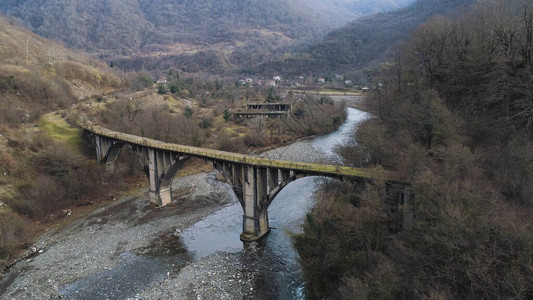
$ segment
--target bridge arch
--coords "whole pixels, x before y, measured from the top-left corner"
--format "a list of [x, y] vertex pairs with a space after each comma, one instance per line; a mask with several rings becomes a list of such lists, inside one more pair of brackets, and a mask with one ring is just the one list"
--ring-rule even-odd
[[396, 176], [389, 172], [330, 165], [277, 160], [241, 154], [168, 143], [151, 139], [113, 131], [97, 126], [82, 126], [88, 133], [94, 137], [98, 161], [112, 164], [116, 161], [125, 145], [129, 146], [137, 155], [144, 167], [147, 176], [150, 182], [150, 202], [163, 206], [171, 203], [171, 184], [177, 172], [190, 157], [195, 157], [211, 161], [231, 185], [240, 202], [244, 212], [243, 217], [243, 229], [240, 240], [247, 241], [253, 241], [259, 239], [268, 233], [270, 229], [268, 225], [268, 207], [280, 192], [290, 183], [298, 179], [309, 176], [323, 176], [342, 179], [348, 178], [352, 180], [376, 180], [395, 181]]
[[107, 165], [112, 165], [116, 162], [122, 151], [122, 150], [126, 144], [125, 142], [120, 141], [112, 144], [109, 148], [105, 154], [103, 158], [103, 162]]
[[[281, 191], [292, 182], [305, 177], [316, 177], [325, 175], [309, 173], [298, 172], [287, 169], [234, 164], [228, 162], [213, 160], [213, 164], [231, 186], [240, 202], [243, 212], [243, 231], [241, 235], [241, 240], [246, 241], [253, 241], [259, 239], [268, 233], [270, 229], [269, 225], [268, 210], [270, 205]], [[338, 176], [329, 176], [325, 176], [343, 180]]]
[[158, 183], [156, 183], [156, 188], [155, 193], [158, 194], [155, 200], [157, 200], [157, 205], [164, 205], [168, 204], [172, 202], [171, 195], [172, 197], [172, 183], [178, 171], [182, 168], [184, 164], [191, 156], [178, 156], [166, 169], [161, 175], [158, 175]]

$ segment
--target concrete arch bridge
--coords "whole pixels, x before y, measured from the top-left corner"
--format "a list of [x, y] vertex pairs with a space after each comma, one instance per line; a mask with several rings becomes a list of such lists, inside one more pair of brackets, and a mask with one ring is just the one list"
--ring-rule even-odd
[[267, 209], [279, 192], [292, 181], [308, 176], [325, 176], [345, 180], [376, 180], [395, 181], [392, 174], [373, 170], [321, 164], [277, 160], [235, 153], [169, 143], [114, 131], [98, 126], [83, 126], [84, 131], [94, 138], [97, 160], [103, 163], [111, 165], [117, 160], [124, 146], [130, 147], [143, 165], [150, 184], [149, 192], [150, 202], [163, 207], [171, 202], [171, 188], [174, 177], [188, 159], [196, 157], [211, 161], [216, 169], [221, 172], [233, 189], [243, 209], [243, 230], [240, 237], [242, 241], [256, 241], [268, 233], [270, 229]]

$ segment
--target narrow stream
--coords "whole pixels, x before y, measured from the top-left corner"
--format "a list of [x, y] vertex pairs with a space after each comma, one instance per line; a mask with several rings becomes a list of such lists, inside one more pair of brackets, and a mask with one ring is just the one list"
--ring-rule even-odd
[[[249, 249], [239, 239], [239, 235], [242, 231], [242, 209], [238, 201], [211, 215], [181, 233], [184, 242], [188, 250], [192, 252], [197, 260], [217, 251], [233, 253], [244, 251], [253, 251], [256, 256], [257, 263], [250, 267], [261, 269], [251, 270], [258, 272], [263, 281], [255, 284], [268, 286], [256, 286], [256, 291], [263, 291], [267, 295], [258, 295], [259, 298], [296, 299], [305, 299], [304, 292], [305, 285], [298, 260], [298, 256], [291, 242], [291, 233], [296, 233], [300, 231], [306, 215], [314, 205], [315, 201], [314, 193], [323, 178], [315, 177], [306, 177], [291, 183], [280, 192], [268, 209], [270, 224], [273, 228], [268, 236]], [[340, 162], [340, 157], [333, 151], [335, 147], [348, 141], [356, 126], [368, 117], [367, 113], [351, 108], [347, 108], [347, 118], [345, 123], [336, 131], [328, 135], [316, 138], [310, 142], [312, 146], [325, 154], [327, 160]]]

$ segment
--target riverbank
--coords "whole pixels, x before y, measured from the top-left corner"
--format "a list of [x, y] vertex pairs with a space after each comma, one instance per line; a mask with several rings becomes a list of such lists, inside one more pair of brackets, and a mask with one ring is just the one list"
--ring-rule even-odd
[[[243, 251], [236, 253], [217, 252], [195, 261], [194, 253], [189, 253], [181, 240], [180, 233], [198, 221], [234, 202], [227, 186], [216, 180], [216, 172], [203, 173], [176, 179], [173, 185], [173, 195], [176, 200], [172, 205], [161, 208], [150, 206], [146, 189], [100, 209], [60, 230], [49, 232], [39, 238], [35, 245], [37, 250], [36, 255], [16, 264], [0, 280], [0, 295], [7, 298], [42, 299], [65, 298], [77, 299], [87, 297], [122, 298], [132, 297], [142, 299], [166, 298], [203, 299], [221, 298], [232, 299], [252, 296], [257, 292], [254, 288], [260, 272], [250, 271], [250, 264], [254, 264], [255, 249], [252, 243]], [[311, 146], [312, 141], [300, 141], [291, 145], [267, 152], [262, 155], [284, 159], [304, 157], [309, 161], [319, 161], [322, 154]], [[133, 267], [131, 271], [143, 274], [138, 282], [125, 284], [129, 288], [114, 289], [116, 277]]]
[[[250, 264], [246, 268], [242, 265], [249, 261], [253, 265], [254, 250], [253, 245], [238, 253], [217, 252], [198, 260], [194, 260], [194, 253], [188, 253], [180, 238], [180, 233], [198, 221], [234, 202], [227, 186], [216, 180], [216, 172], [204, 173], [176, 179], [173, 185], [173, 196], [176, 201], [167, 207], [157, 208], [149, 204], [147, 191], [143, 190], [134, 195], [121, 199], [110, 205], [99, 209], [84, 218], [74, 222], [63, 229], [48, 232], [39, 238], [35, 244], [37, 251], [34, 256], [16, 264], [0, 280], [0, 295], [7, 298], [41, 299], [66, 298], [78, 299], [86, 297], [126, 298], [131, 297], [143, 299], [164, 298], [205, 299], [220, 298], [230, 299], [248, 297], [255, 293], [254, 286], [259, 273], [250, 271]], [[321, 154], [310, 146], [311, 141], [300, 141], [291, 145], [265, 153], [264, 156], [273, 156], [283, 159], [291, 159], [293, 154], [302, 157], [319, 159]], [[127, 271], [128, 266], [137, 265], [132, 271], [144, 274], [143, 280], [129, 285], [129, 290], [113, 288], [115, 276]], [[156, 270], [146, 264], [156, 265], [160, 269]], [[99, 290], [94, 290], [94, 284], [102, 286]]]
[[[243, 245], [238, 239], [242, 224], [242, 211], [233, 196], [230, 187], [216, 180], [216, 172], [204, 172], [176, 179], [173, 185], [173, 197], [176, 201], [170, 206], [159, 208], [150, 206], [146, 189], [98, 210], [60, 230], [47, 233], [36, 242], [37, 255], [14, 265], [0, 280], [0, 295], [7, 298], [40, 299], [66, 298], [71, 299], [95, 298], [136, 299], [170, 298], [187, 299], [229, 299], [258, 297], [273, 298], [281, 290], [293, 298], [295, 293], [302, 294], [303, 286], [296, 255], [293, 250], [288, 256], [287, 249], [292, 248], [287, 231], [297, 230], [301, 220], [312, 204], [313, 200], [294, 201], [299, 198], [313, 199], [314, 179], [295, 182], [295, 190], [284, 197], [282, 193], [292, 190], [288, 188], [278, 195], [280, 199], [272, 206], [281, 205], [281, 209], [272, 208], [271, 226], [278, 227], [272, 231], [264, 242]], [[187, 247], [187, 231], [198, 221], [231, 207], [235, 208], [231, 232], [225, 232], [225, 236], [236, 237], [238, 248], [234, 251], [220, 252], [216, 249], [204, 255], [198, 255]], [[300, 141], [261, 155], [280, 159], [325, 162], [324, 153], [313, 146], [317, 139]], [[290, 221], [279, 211], [293, 215], [296, 210], [304, 215]], [[286, 285], [287, 281], [279, 281], [279, 267], [287, 277], [290, 287]], [[292, 210], [285, 207], [288, 203], [301, 206]], [[272, 256], [276, 265], [269, 265]], [[227, 219], [223, 216], [218, 221]]]
[[149, 204], [147, 191], [145, 190], [133, 196], [124, 198], [108, 206], [95, 211], [85, 218], [76, 221], [61, 230], [48, 232], [37, 240], [35, 247], [39, 249], [35, 256], [14, 265], [9, 272], [0, 279], [0, 294], [7, 298], [48, 299], [61, 295], [60, 287], [87, 277], [105, 273], [119, 265], [124, 253], [131, 253], [142, 256], [159, 247], [154, 241], [164, 238], [186, 228], [212, 213], [231, 200], [226, 188], [220, 185], [212, 184], [215, 173], [202, 173], [181, 178], [174, 185], [174, 194], [176, 201], [170, 206], [157, 208]]

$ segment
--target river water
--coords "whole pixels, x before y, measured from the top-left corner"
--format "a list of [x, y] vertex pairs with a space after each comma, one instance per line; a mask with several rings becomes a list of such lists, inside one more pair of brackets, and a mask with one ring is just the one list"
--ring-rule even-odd
[[[183, 239], [187, 247], [198, 260], [218, 251], [222, 251], [231, 253], [252, 251], [255, 256], [256, 262], [252, 267], [256, 270], [250, 270], [258, 273], [258, 277], [263, 279], [256, 282], [256, 289], [262, 295], [255, 295], [260, 298], [295, 299], [305, 299], [304, 291], [305, 285], [298, 259], [298, 255], [291, 243], [291, 234], [300, 232], [305, 216], [315, 204], [314, 194], [321, 181], [327, 179], [316, 177], [306, 177], [291, 183], [280, 192], [274, 200], [268, 210], [270, 225], [273, 229], [265, 238], [251, 247], [247, 247], [238, 239], [242, 229], [242, 209], [239, 203], [232, 204], [202, 220], [181, 233]], [[340, 158], [334, 151], [335, 147], [349, 141], [358, 124], [369, 117], [367, 113], [351, 108], [347, 108], [347, 117], [345, 123], [336, 131], [330, 134], [313, 139], [308, 145], [324, 154], [326, 161], [340, 162]]]
[[[281, 191], [268, 209], [271, 231], [264, 239], [253, 243], [243, 243], [238, 239], [242, 229], [242, 209], [235, 197], [225, 207], [205, 216], [195, 218], [196, 210], [176, 218], [171, 209], [153, 209], [148, 206], [144, 195], [129, 197], [74, 223], [61, 232], [52, 234], [52, 244], [43, 237], [43, 253], [18, 263], [9, 273], [0, 278], [0, 298], [13, 299], [177, 299], [224, 299], [245, 298], [268, 299], [304, 299], [305, 284], [296, 252], [292, 246], [291, 234], [300, 232], [305, 216], [315, 204], [315, 191], [324, 178], [306, 177], [291, 183]], [[369, 115], [353, 108], [347, 108], [347, 120], [337, 131], [325, 136], [279, 148], [265, 154], [281, 159], [297, 157], [332, 163], [340, 162], [333, 150], [335, 146], [349, 141], [357, 125]], [[216, 180], [213, 174], [206, 177], [207, 183], [201, 183], [196, 179], [188, 179], [199, 186], [210, 186], [210, 191], [216, 191], [215, 198], [223, 198], [233, 194], [230, 187]], [[192, 184], [182, 179], [181, 184]]]

